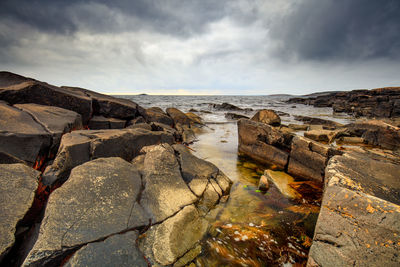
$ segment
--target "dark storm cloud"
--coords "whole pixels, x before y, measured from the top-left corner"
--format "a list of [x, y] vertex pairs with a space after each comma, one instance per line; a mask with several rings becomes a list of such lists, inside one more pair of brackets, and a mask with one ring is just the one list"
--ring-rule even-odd
[[271, 37], [279, 41], [280, 45], [276, 53], [285, 58], [291, 58], [317, 60], [345, 60], [345, 61], [381, 58], [387, 58], [396, 59], [400, 58], [400, 0], [374, 0], [370, 1], [362, 0], [305, 0], [292, 7], [292, 12], [286, 16], [274, 22], [271, 26]]
[[206, 24], [224, 17], [226, 13], [224, 1], [204, 0], [200, 1], [192, 0], [183, 1], [173, 0], [158, 1], [154, 0], [116, 0], [112, 1], [104, 0], [87, 1], [83, 0], [70, 0], [66, 1], [54, 0], [42, 0], [38, 1], [20, 0], [2, 0], [0, 3], [0, 17], [27, 24], [41, 31], [60, 34], [69, 34], [78, 31], [80, 26], [88, 30], [95, 32], [112, 32], [131, 31], [139, 29], [150, 30], [163, 33], [186, 36], [203, 31]]

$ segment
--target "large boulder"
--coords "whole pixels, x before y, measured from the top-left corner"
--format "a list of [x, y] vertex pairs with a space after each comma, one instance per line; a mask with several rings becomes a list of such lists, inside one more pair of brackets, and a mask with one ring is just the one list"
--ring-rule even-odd
[[250, 119], [254, 121], [263, 123], [274, 126], [278, 126], [281, 124], [281, 120], [274, 110], [270, 110], [264, 109], [266, 110], [260, 110]]
[[145, 110], [143, 116], [147, 122], [156, 122], [171, 126], [173, 126], [174, 122], [174, 120], [169, 116], [160, 108], [156, 107], [152, 107]]
[[11, 104], [33, 103], [50, 106], [55, 106], [74, 111], [81, 114], [83, 123], [86, 124], [91, 116], [92, 112], [92, 102], [91, 98], [85, 95], [74, 92], [44, 83], [42, 82], [29, 80], [24, 82], [4, 87], [0, 87], [0, 99], [4, 100]]
[[360, 153], [353, 152], [339, 156], [335, 156], [330, 160], [326, 169], [326, 182], [322, 205], [315, 231], [314, 238], [309, 255], [308, 266], [398, 266], [400, 259], [399, 247], [400, 225], [400, 168], [399, 163], [386, 157], [364, 152]]
[[9, 252], [15, 242], [15, 236], [17, 231], [18, 223], [21, 222], [31, 207], [33, 203], [40, 173], [37, 171], [23, 164], [0, 164], [0, 246], [0, 264], [5, 255]]
[[190, 125], [192, 122], [192, 120], [184, 113], [178, 109], [174, 108], [167, 108], [166, 111], [169, 116], [173, 119], [175, 125], [179, 125], [177, 124], [184, 125]]
[[328, 161], [330, 157], [339, 152], [332, 148], [326, 145], [321, 144], [304, 137], [297, 136], [293, 138], [291, 146], [290, 158], [288, 166], [288, 173], [301, 178], [308, 179], [317, 180], [315, 181], [323, 182], [325, 172], [325, 168]]
[[2, 153], [10, 155], [12, 158], [16, 158], [24, 161], [31, 165], [35, 163], [39, 156], [47, 154], [52, 142], [52, 136], [44, 127], [38, 123], [27, 113], [3, 103], [0, 103], [0, 150]]
[[285, 132], [266, 124], [244, 119], [238, 121], [239, 151], [261, 162], [269, 164], [274, 164], [283, 169], [287, 165], [291, 141], [293, 137], [292, 133]]
[[400, 128], [378, 120], [369, 120], [367, 121], [359, 121], [354, 123], [347, 126], [348, 131], [352, 134], [363, 138], [367, 143], [372, 145], [379, 146], [385, 149], [396, 150], [400, 150]]
[[74, 249], [90, 243], [100, 241], [109, 236], [148, 225], [150, 217], [139, 203], [142, 186], [141, 176], [133, 165], [120, 158], [115, 157], [98, 159], [86, 163], [73, 169], [68, 181], [50, 195], [37, 241], [25, 260], [23, 266], [52, 266], [59, 265], [62, 259]]
[[141, 147], [163, 143], [168, 143], [172, 144], [174, 141], [172, 134], [162, 131], [150, 131], [139, 127], [134, 129], [112, 130], [104, 130], [76, 131], [63, 135], [57, 155], [52, 165], [48, 166], [43, 174], [43, 184], [50, 185], [58, 180], [62, 181], [66, 179], [71, 169], [90, 160], [102, 157], [120, 157], [129, 161], [139, 154]]

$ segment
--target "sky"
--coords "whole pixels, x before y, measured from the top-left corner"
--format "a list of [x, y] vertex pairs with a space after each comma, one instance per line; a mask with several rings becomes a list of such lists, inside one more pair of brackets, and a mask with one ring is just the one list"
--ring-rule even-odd
[[91, 1], [77, 0], [0, 0], [0, 70], [13, 72], [57, 85], [78, 86], [105, 93], [120, 94], [219, 94], [242, 95], [292, 94], [303, 94], [321, 91], [400, 86], [400, 0], [174, 0], [95, 0]]

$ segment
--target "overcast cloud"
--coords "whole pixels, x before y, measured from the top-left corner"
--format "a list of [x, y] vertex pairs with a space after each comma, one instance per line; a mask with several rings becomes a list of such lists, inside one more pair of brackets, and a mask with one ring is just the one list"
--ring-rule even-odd
[[283, 93], [300, 94], [326, 90], [342, 90], [400, 85], [400, 1], [396, 0], [234, 0], [181, 0], [117, 0], [113, 1], [101, 0], [92, 1], [76, 0], [63, 1], [47, 0], [38, 1], [18, 0], [1, 0], [0, 5], [0, 69], [14, 72], [58, 85], [72, 85], [110, 93], [194, 94], [264, 94]]

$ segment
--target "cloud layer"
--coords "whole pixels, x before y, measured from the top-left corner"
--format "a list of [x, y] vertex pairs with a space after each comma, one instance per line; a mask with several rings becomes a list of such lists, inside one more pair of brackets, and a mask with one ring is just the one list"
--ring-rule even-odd
[[400, 34], [400, 1], [328, 0], [274, 0], [268, 1], [256, 0], [214, 1], [145, 0], [87, 1], [82, 0], [60, 1], [50, 1], [2, 0], [0, 6], [0, 69], [12, 71], [60, 85], [73, 85], [86, 87], [103, 92], [136, 93], [243, 94], [293, 93], [298, 94], [324, 90], [339, 90], [400, 85]]

